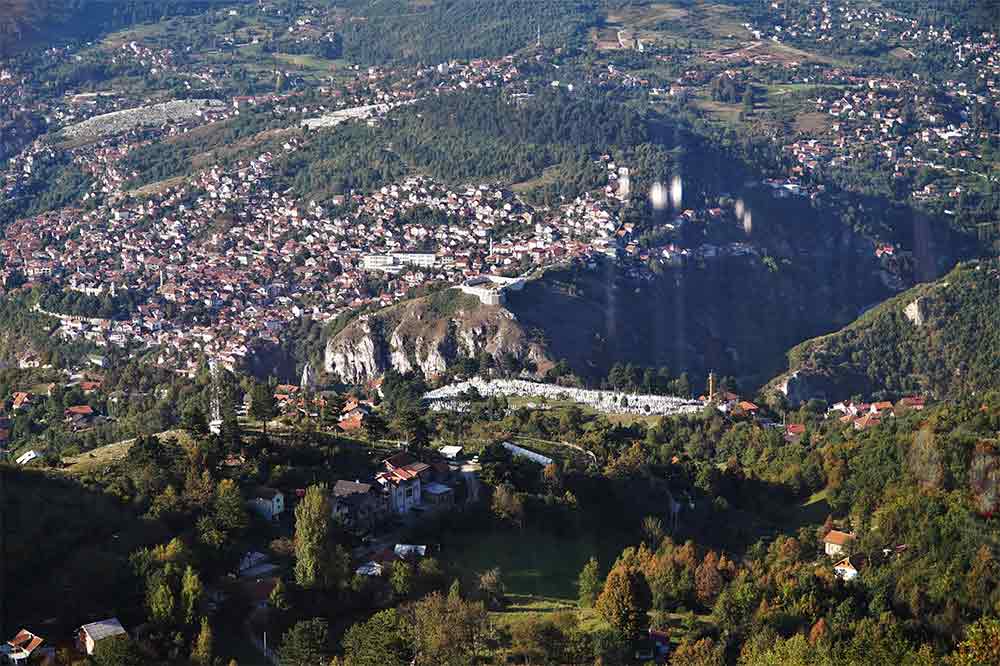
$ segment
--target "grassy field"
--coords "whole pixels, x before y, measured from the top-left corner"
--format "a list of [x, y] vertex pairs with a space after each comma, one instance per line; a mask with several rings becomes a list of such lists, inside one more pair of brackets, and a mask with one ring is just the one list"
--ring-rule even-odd
[[741, 126], [741, 122], [739, 116], [742, 110], [742, 106], [738, 104], [729, 104], [705, 98], [699, 98], [694, 101], [695, 106], [706, 113], [710, 119], [735, 128]]
[[559, 536], [551, 532], [528, 528], [521, 531], [458, 533], [447, 536], [443, 545], [443, 559], [460, 570], [473, 574], [499, 566], [508, 593], [521, 611], [552, 612], [576, 607], [577, 591], [576, 581], [580, 571], [591, 556], [597, 556], [603, 567], [608, 568], [626, 544], [610, 535], [598, 535], [582, 533], [567, 537]]
[[[62, 463], [67, 466], [63, 470], [71, 474], [82, 474], [117, 462], [124, 459], [135, 440], [131, 439], [102, 446], [75, 456], [66, 457], [62, 459]], [[184, 430], [171, 430], [155, 435], [161, 439], [172, 437], [178, 441], [182, 446], [191, 442], [191, 436]]]

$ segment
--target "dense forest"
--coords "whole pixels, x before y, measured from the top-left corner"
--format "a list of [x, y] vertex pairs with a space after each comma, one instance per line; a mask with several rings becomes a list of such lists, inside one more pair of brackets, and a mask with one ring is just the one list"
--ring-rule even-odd
[[993, 262], [976, 262], [960, 266], [938, 281], [916, 287], [872, 309], [842, 331], [801, 344], [789, 352], [790, 372], [798, 373], [792, 387], [803, 396], [842, 399], [856, 394], [895, 396], [922, 391], [939, 396], [959, 396], [997, 386], [1000, 369], [1000, 340], [996, 324], [1000, 319], [1000, 273]]
[[414, 3], [403, 0], [389, 0], [373, 3], [362, 0], [354, 0], [347, 5], [358, 13], [344, 32], [345, 54], [350, 60], [379, 63], [393, 61], [434, 63], [459, 58], [500, 57], [520, 48], [534, 45], [540, 34], [545, 47], [576, 46], [585, 39], [587, 30], [599, 20], [596, 3], [591, 0], [552, 0], [542, 3], [525, 0], [478, 0], [474, 2], [447, 0], [430, 3]]
[[[723, 415], [711, 404], [699, 415], [622, 423], [566, 405], [539, 411], [469, 394], [465, 410], [431, 415], [419, 403], [426, 386], [418, 376], [387, 374], [378, 411], [360, 440], [304, 429], [277, 439], [241, 431], [232, 415], [220, 435], [207, 435], [203, 418], [186, 419], [184, 429], [159, 439], [140, 437], [119, 461], [81, 473], [7, 471], [11, 526], [23, 537], [10, 552], [9, 573], [26, 582], [14, 597], [25, 620], [49, 612], [57, 596], [72, 591], [68, 608], [76, 616], [113, 611], [130, 626], [143, 626], [130, 645], [149, 664], [200, 656], [206, 624], [217, 637], [214, 654], [226, 654], [250, 601], [237, 591], [246, 585], [226, 578], [247, 548], [262, 548], [284, 572], [265, 600], [268, 610], [253, 626], [279, 638], [280, 664], [301, 664], [302, 655], [340, 655], [346, 664], [492, 663], [496, 658], [547, 663], [629, 663], [647, 627], [672, 635], [671, 664], [931, 664], [982, 665], [998, 631], [988, 618], [998, 602], [996, 433], [1000, 426], [1000, 397], [995, 393], [912, 411], [900, 408], [879, 427], [857, 432], [813, 405], [781, 412], [786, 421], [803, 425], [799, 438], [740, 414]], [[408, 437], [413, 454], [433, 460], [429, 441], [461, 441], [479, 452], [482, 497], [459, 510], [418, 521], [403, 533], [408, 542], [441, 544], [422, 561], [392, 563], [384, 577], [353, 576], [345, 564], [358, 536], [331, 521], [322, 483], [363, 476], [376, 468], [366, 449], [387, 435]], [[523, 583], [517, 571], [479, 570], [461, 557], [460, 544], [497, 537], [521, 543], [557, 538], [573, 548], [559, 554], [573, 566], [569, 585], [575, 602], [559, 611], [525, 613], [515, 624], [507, 622]], [[244, 496], [258, 483], [285, 489], [308, 487], [296, 507], [293, 539], [284, 525], [266, 525], [243, 509]], [[855, 535], [846, 553], [861, 571], [853, 581], [840, 580], [822, 549], [824, 537], [835, 528]], [[535, 442], [573, 441], [581, 454], [557, 445], [544, 450], [558, 460], [544, 468], [493, 443], [510, 438]], [[246, 383], [253, 413], [267, 412], [268, 385]], [[51, 562], [51, 552], [71, 551], [54, 578], [37, 576], [38, 564]], [[39, 547], [48, 526], [58, 522], [59, 551]], [[218, 609], [207, 594], [218, 585], [235, 593]], [[673, 498], [684, 498], [683, 510], [673, 526], [665, 509]], [[243, 462], [232, 472], [217, 464], [236, 455]], [[510, 560], [509, 546], [490, 551], [490, 558]], [[469, 644], [456, 639], [465, 631], [477, 637]], [[195, 409], [205, 394], [186, 401]]]

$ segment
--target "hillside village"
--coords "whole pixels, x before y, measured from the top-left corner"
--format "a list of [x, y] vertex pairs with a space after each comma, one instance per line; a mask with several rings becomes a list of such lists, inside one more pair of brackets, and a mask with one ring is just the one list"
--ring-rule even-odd
[[[66, 666], [253, 666], [457, 666], [499, 664], [770, 666], [1000, 663], [1000, 529], [1000, 412], [993, 329], [1000, 277], [990, 255], [1000, 247], [1000, 23], [974, 25], [944, 0], [622, 1], [222, 0], [74, 3], [43, 26], [9, 23], [30, 38], [8, 52], [12, 32], [0, 17], [0, 594], [0, 664]], [[775, 336], [774, 351], [745, 342]]]

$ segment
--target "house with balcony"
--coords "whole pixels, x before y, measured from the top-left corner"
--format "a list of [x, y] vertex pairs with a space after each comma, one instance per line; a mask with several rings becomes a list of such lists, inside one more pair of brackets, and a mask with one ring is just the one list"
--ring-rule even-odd
[[407, 513], [413, 508], [420, 505], [422, 501], [422, 484], [430, 479], [432, 470], [430, 466], [417, 460], [414, 456], [406, 452], [401, 452], [383, 461], [386, 470], [376, 475], [376, 481], [389, 497], [389, 506], [393, 512], [400, 514]]

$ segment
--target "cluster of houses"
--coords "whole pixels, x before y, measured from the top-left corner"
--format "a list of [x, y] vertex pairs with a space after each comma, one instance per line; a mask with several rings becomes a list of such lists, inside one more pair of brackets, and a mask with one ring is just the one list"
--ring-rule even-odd
[[[894, 417], [899, 411], [922, 411], [926, 405], [926, 398], [919, 396], [905, 396], [894, 403], [890, 401], [878, 401], [870, 403], [856, 403], [850, 400], [834, 403], [827, 411], [826, 418], [836, 418], [839, 422], [856, 430], [865, 430], [881, 424], [884, 419]], [[758, 405], [729, 391], [715, 391], [710, 400], [706, 395], [699, 396], [699, 402], [712, 402], [718, 411], [729, 416], [750, 418], [765, 426], [783, 429], [786, 442], [795, 443], [800, 442], [808, 430], [805, 423], [787, 423], [783, 425], [775, 423], [768, 419], [759, 417], [762, 412]]]
[[[757, 38], [793, 42], [823, 48], [823, 43], [848, 39], [866, 43], [899, 44], [897, 50], [903, 59], [935, 58], [935, 68], [943, 60], [951, 71], [975, 71], [976, 82], [949, 80], [929, 91], [928, 82], [915, 73], [910, 79], [887, 76], [859, 80], [853, 76], [839, 99], [822, 96], [815, 100], [815, 111], [828, 115], [831, 122], [819, 135], [794, 140], [782, 149], [799, 163], [789, 173], [793, 179], [823, 166], [847, 167], [875, 152], [883, 156], [897, 179], [925, 168], [941, 175], [943, 184], [929, 184], [911, 193], [916, 201], [947, 201], [962, 194], [962, 178], [988, 174], [977, 148], [986, 135], [972, 122], [974, 106], [991, 107], [1000, 102], [1000, 41], [995, 33], [959, 36], [944, 28], [926, 25], [875, 5], [867, 6], [840, 0], [827, 0], [803, 12], [785, 12], [782, 3], [774, 3], [769, 27], [747, 26]], [[900, 131], [906, 121], [913, 125], [905, 138]], [[906, 109], [912, 110], [912, 117], [906, 118]]]
[[[542, 265], [630, 248], [631, 233], [614, 212], [620, 199], [619, 168], [608, 163], [609, 186], [600, 196], [586, 194], [556, 210], [531, 208], [509, 190], [486, 184], [453, 190], [424, 177], [411, 177], [366, 195], [351, 194], [352, 213], [339, 217], [310, 201], [309, 205], [271, 189], [268, 181], [276, 156], [268, 152], [226, 170], [214, 167], [149, 199], [122, 201], [105, 195], [120, 192], [128, 176], [113, 165], [128, 149], [110, 140], [94, 149], [95, 188], [104, 202], [92, 211], [64, 210], [12, 223], [0, 247], [5, 260], [4, 279], [17, 272], [32, 282], [49, 282], [96, 297], [139, 292], [147, 297], [128, 317], [113, 320], [59, 315], [61, 336], [69, 340], [85, 340], [94, 344], [159, 348], [161, 365], [193, 371], [202, 354], [234, 369], [259, 343], [275, 342], [288, 322], [308, 314], [323, 322], [348, 309], [389, 304], [405, 296], [409, 289], [431, 280], [461, 284], [470, 279], [528, 265]], [[365, 290], [365, 273], [373, 270], [394, 273], [387, 289], [375, 294]], [[204, 324], [179, 323], [177, 315], [193, 308], [211, 313], [214, 321]], [[447, 223], [431, 224], [418, 217], [404, 222], [414, 208], [444, 215]], [[299, 141], [291, 139], [283, 150], [296, 151]]]
[[823, 538], [824, 550], [825, 554], [836, 561], [833, 567], [834, 573], [844, 581], [850, 581], [856, 578], [864, 564], [864, 557], [859, 554], [851, 554], [851, 547], [856, 538], [855, 534], [834, 529], [829, 531]]
[[[451, 507], [455, 501], [454, 484], [459, 481], [451, 465], [445, 462], [424, 463], [408, 452], [399, 452], [383, 461], [381, 470], [368, 480], [338, 480], [330, 490], [332, 517], [347, 528], [366, 532], [393, 516], [403, 516], [411, 513]], [[283, 492], [275, 488], [258, 487], [251, 492], [247, 502], [248, 509], [263, 519], [269, 521], [280, 520], [289, 507]]]
[[[14, 666], [25, 666], [29, 664], [52, 665], [56, 663], [56, 646], [47, 643], [45, 638], [27, 629], [21, 629], [15, 636], [0, 645], [0, 664], [10, 664]], [[89, 623], [78, 628], [74, 633], [72, 643], [73, 647], [79, 654], [89, 656], [94, 655], [98, 645], [106, 640], [129, 639], [128, 634], [118, 619], [114, 617]]]
[[879, 401], [871, 403], [854, 403], [850, 401], [843, 401], [835, 403], [828, 412], [828, 416], [838, 418], [841, 423], [852, 426], [855, 430], [864, 430], [878, 425], [886, 418], [894, 417], [897, 410], [907, 410], [922, 411], [926, 405], [926, 399], [919, 396], [908, 396], [901, 398], [895, 405], [890, 401]]

